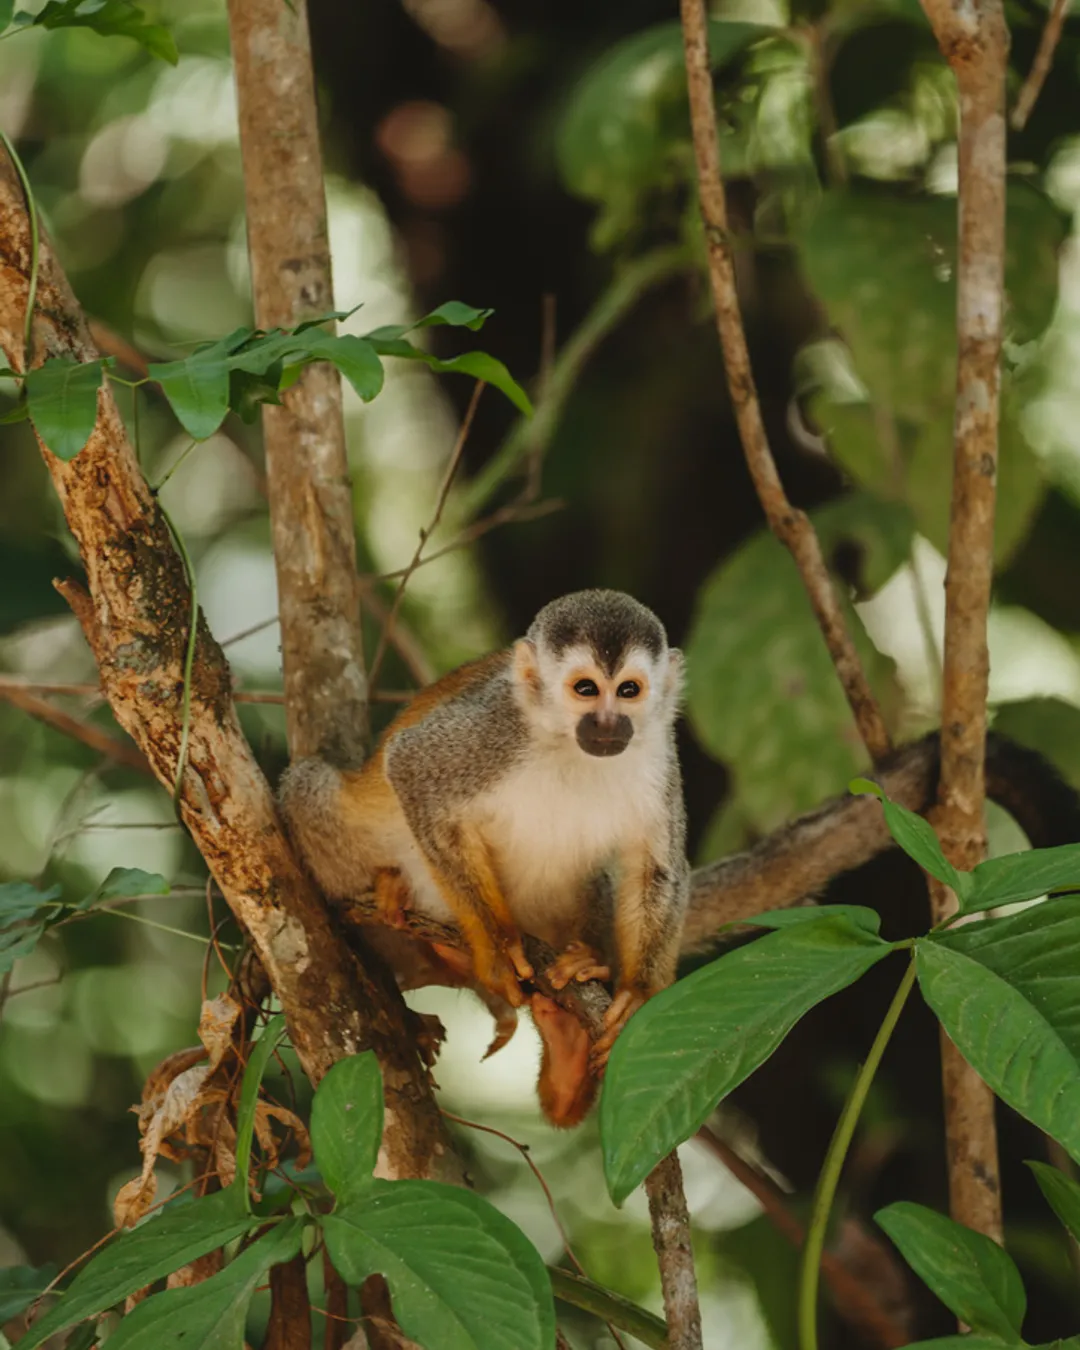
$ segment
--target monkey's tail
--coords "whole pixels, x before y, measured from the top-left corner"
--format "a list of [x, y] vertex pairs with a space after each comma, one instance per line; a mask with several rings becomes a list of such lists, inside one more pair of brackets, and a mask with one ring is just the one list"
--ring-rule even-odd
[[[879, 805], [875, 799], [845, 794], [783, 826], [747, 851], [695, 870], [680, 954], [708, 951], [723, 924], [742, 921], [762, 911], [793, 906], [824, 887], [833, 877], [859, 866], [893, 845]], [[1080, 841], [1080, 797], [1041, 754], [993, 732], [987, 740], [986, 772], [988, 796], [1012, 814], [1035, 847], [1047, 847]], [[913, 811], [926, 812], [935, 799], [940, 772], [940, 735], [936, 732], [895, 752], [873, 775], [890, 798]]]

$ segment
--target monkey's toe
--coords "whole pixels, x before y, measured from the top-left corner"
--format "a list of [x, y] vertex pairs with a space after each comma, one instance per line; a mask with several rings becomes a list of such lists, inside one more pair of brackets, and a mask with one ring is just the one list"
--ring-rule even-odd
[[593, 1044], [590, 1059], [590, 1065], [594, 1072], [600, 1074], [605, 1066], [615, 1041], [631, 1017], [646, 1002], [646, 995], [639, 990], [625, 987], [616, 994], [604, 1017], [604, 1030]]
[[599, 953], [585, 942], [574, 939], [545, 971], [545, 975], [555, 989], [563, 989], [573, 981], [583, 982], [589, 980], [609, 980], [611, 973], [609, 967], [603, 963]]

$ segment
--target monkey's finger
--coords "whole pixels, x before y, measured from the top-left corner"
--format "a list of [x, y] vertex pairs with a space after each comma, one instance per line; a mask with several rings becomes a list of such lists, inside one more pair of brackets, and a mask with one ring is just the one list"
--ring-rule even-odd
[[545, 975], [555, 989], [562, 989], [573, 980], [582, 981], [590, 979], [610, 979], [610, 969], [602, 963], [599, 954], [592, 948], [580, 940], [573, 940], [546, 970]]
[[505, 951], [508, 958], [520, 980], [528, 980], [532, 978], [535, 972], [533, 967], [526, 956], [520, 938], [517, 938], [507, 944]]

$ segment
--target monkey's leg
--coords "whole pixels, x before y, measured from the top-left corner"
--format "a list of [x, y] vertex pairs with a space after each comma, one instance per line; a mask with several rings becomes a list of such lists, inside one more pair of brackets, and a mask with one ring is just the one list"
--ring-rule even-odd
[[590, 1043], [588, 1035], [577, 1019], [544, 995], [534, 994], [531, 1000], [532, 1016], [542, 1040], [542, 1056], [538, 1090], [540, 1102], [545, 1115], [551, 1123], [559, 1127], [568, 1128], [580, 1122], [590, 1109], [596, 1093], [597, 1079], [591, 1071], [589, 1061]]
[[438, 841], [437, 846], [425, 840], [425, 850], [433, 879], [453, 912], [470, 948], [475, 978], [485, 989], [517, 1008], [526, 1000], [518, 981], [531, 978], [534, 972], [525, 954], [521, 934], [511, 914], [496, 873], [488, 846], [479, 831], [468, 825], [459, 825], [452, 833], [452, 839]]
[[504, 1047], [516, 1032], [518, 1021], [516, 1009], [506, 1000], [488, 990], [477, 981], [470, 955], [459, 949], [432, 942], [431, 948], [446, 970], [446, 978], [441, 982], [451, 987], [470, 987], [486, 1006], [495, 1023], [495, 1035], [481, 1059], [486, 1059]]
[[611, 967], [604, 962], [601, 952], [590, 944], [580, 940], [572, 940], [544, 973], [554, 988], [561, 989], [573, 981], [584, 982], [590, 980], [606, 981], [611, 978]]

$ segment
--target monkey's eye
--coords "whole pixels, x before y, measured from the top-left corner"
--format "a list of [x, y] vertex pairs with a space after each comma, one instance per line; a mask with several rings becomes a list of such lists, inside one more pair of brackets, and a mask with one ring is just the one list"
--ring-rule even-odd
[[639, 683], [632, 680], [621, 682], [616, 692], [618, 697], [622, 699], [632, 699], [637, 697], [641, 691], [641, 687]]
[[596, 698], [599, 694], [599, 690], [597, 685], [592, 679], [580, 679], [573, 686], [574, 692], [581, 697], [588, 698]]

